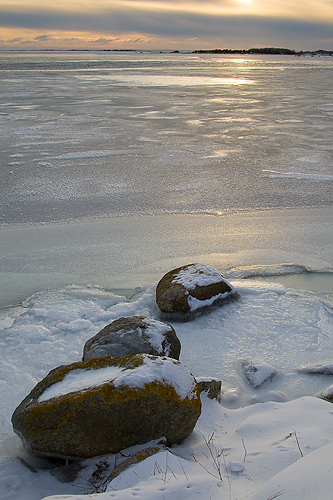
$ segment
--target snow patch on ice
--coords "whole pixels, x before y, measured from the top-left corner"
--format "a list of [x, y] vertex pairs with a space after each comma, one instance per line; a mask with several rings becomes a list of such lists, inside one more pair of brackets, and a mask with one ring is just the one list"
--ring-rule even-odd
[[[60, 160], [75, 159], [92, 158], [96, 158], [110, 156], [116, 156], [121, 155], [132, 154], [135, 152], [132, 150], [99, 150], [97, 151], [83, 151], [79, 152], [65, 153], [53, 158]], [[138, 155], [138, 152], [134, 153]]]
[[311, 374], [318, 374], [329, 375], [333, 375], [333, 363], [327, 363], [329, 364], [324, 364], [313, 366], [306, 367], [302, 367], [297, 371]]
[[276, 370], [270, 365], [264, 361], [259, 359], [253, 360], [247, 359], [242, 361], [243, 371], [246, 377], [249, 381], [254, 387], [258, 387], [264, 383], [267, 380], [271, 378], [276, 374]]
[[318, 182], [329, 181], [333, 181], [333, 175], [327, 175], [311, 173], [311, 174], [307, 173], [297, 172], [282, 172], [271, 170], [262, 170], [264, 176], [272, 179], [279, 178], [291, 178], [301, 180], [310, 180]]

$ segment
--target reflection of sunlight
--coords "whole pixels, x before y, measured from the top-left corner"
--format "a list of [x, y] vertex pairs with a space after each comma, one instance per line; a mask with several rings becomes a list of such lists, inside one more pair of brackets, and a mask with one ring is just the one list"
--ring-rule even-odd
[[236, 63], [244, 63], [253, 62], [253, 60], [251, 60], [236, 58], [238, 59], [232, 59], [231, 62]]
[[[144, 75], [144, 74], [139, 75], [121, 74], [114, 73], [111, 77], [107, 73], [103, 78], [110, 80], [110, 79], [114, 82], [121, 82], [131, 86], [156, 86], [160, 87], [167, 86], [211, 86], [230, 85], [234, 86], [247, 85], [252, 85], [256, 84], [253, 80], [242, 78], [204, 77], [206, 76], [186, 76], [164, 75], [164, 76], [153, 74]], [[103, 76], [99, 75], [97, 79], [101, 80]], [[89, 75], [90, 79], [94, 77]]]
[[258, 63], [258, 60], [253, 59], [237, 58], [233, 58], [235, 59], [230, 59], [231, 64], [232, 63], [239, 64], [249, 64]]

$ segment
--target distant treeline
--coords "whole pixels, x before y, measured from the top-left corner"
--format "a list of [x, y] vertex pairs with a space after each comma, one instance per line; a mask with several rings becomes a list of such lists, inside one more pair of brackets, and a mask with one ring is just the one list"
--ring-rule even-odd
[[333, 51], [320, 50], [314, 51], [295, 51], [291, 49], [279, 48], [270, 47], [268, 48], [255, 48], [239, 50], [228, 49], [196, 50], [191, 53], [223, 54], [257, 54], [280, 55], [293, 55], [297, 56], [308, 55], [319, 56], [317, 55], [329, 56], [333, 56]]

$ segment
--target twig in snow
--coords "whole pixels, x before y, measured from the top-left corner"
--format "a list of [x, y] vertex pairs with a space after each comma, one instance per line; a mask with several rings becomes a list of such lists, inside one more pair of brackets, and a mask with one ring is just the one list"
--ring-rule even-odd
[[294, 434], [298, 448], [301, 455], [302, 458], [304, 456], [300, 447], [299, 441], [295, 430], [294, 431], [293, 430]]
[[301, 457], [304, 457], [303, 453], [301, 449], [300, 444], [298, 439], [297, 434], [295, 430], [292, 430], [294, 431], [290, 433], [286, 438], [287, 439], [292, 436], [294, 436], [298, 447], [298, 449], [301, 455]]
[[247, 454], [247, 451], [245, 445], [244, 440], [242, 437], [242, 442], [245, 454], [244, 453], [244, 457], [243, 462], [245, 462]]
[[277, 493], [272, 496], [271, 496], [266, 500], [273, 500], [277, 498], [283, 494], [284, 494], [284, 490], [281, 490], [281, 491]]
[[[199, 431], [198, 431], [202, 436], [208, 449], [213, 462], [213, 465], [218, 474], [218, 477], [222, 483], [223, 479], [221, 469], [221, 463], [220, 458], [223, 453], [223, 448], [219, 454], [215, 446], [210, 441], [212, 440], [214, 432], [211, 436], [207, 442], [207, 440], [203, 434]], [[214, 451], [215, 453], [214, 454], [211, 447], [213, 446], [214, 447]], [[224, 459], [224, 454], [223, 457]]]

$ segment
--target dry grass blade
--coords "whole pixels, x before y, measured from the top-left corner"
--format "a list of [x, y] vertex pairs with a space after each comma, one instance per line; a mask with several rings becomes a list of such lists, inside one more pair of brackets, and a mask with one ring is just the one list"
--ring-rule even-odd
[[284, 490], [281, 490], [281, 491], [266, 499], [269, 500], [273, 500], [277, 498], [283, 494], [284, 494]]

